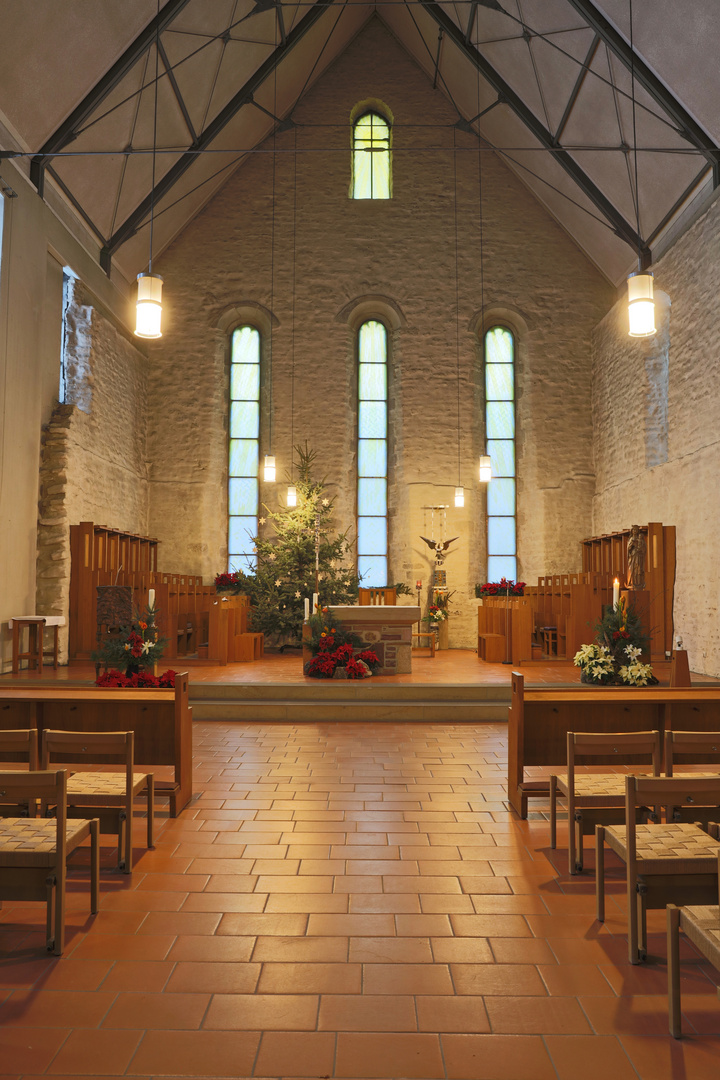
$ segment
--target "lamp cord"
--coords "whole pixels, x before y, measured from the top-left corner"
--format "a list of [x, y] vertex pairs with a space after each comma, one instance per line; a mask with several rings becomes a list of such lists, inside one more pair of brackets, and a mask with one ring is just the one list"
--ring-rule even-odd
[[[276, 185], [276, 172], [277, 156], [276, 149], [277, 127], [277, 63], [273, 70], [273, 116], [274, 120], [273, 135], [272, 192], [271, 225], [271, 273], [269, 346], [268, 369], [268, 450], [272, 452], [273, 406], [273, 380], [272, 376], [273, 358], [274, 285], [274, 260]], [[277, 50], [277, 11], [276, 13], [274, 28], [274, 40], [275, 50]]]
[[160, 0], [157, 1], [156, 48], [155, 82], [154, 89], [153, 139], [152, 168], [150, 215], [149, 246], [149, 258], [148, 271], [152, 276], [153, 241], [156, 163], [157, 129], [158, 88], [159, 70], [159, 20]]
[[459, 330], [460, 315], [459, 310], [459, 252], [458, 227], [457, 164], [456, 129], [453, 127], [453, 167], [454, 189], [454, 222], [455, 244], [455, 289], [456, 311], [456, 373], [457, 395], [457, 452], [458, 474], [458, 486], [461, 486], [460, 480], [461, 474], [460, 429], [460, 363]]
[[294, 130], [294, 148], [293, 161], [294, 165], [293, 182], [293, 225], [292, 248], [292, 299], [291, 322], [291, 444], [290, 448], [291, 480], [294, 481], [294, 403], [295, 381], [295, 313], [296, 291], [296, 228], [297, 216], [296, 212], [297, 202], [297, 126]]
[[632, 119], [634, 162], [634, 199], [636, 214], [636, 226], [638, 250], [638, 271], [642, 272], [641, 238], [639, 204], [638, 170], [637, 147], [636, 121], [635, 78], [633, 32], [633, 0], [629, 0], [630, 36], [630, 47], [631, 53], [630, 62], [631, 84]]

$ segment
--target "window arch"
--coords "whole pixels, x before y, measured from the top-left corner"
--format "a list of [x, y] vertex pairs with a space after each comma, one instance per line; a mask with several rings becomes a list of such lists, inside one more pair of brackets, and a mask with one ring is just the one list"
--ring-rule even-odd
[[260, 372], [261, 339], [259, 331], [254, 326], [245, 324], [235, 329], [231, 341], [228, 495], [228, 567], [230, 571], [239, 570], [254, 574], [255, 562], [252, 539], [258, 533], [258, 499]]
[[377, 112], [367, 111], [358, 117], [353, 125], [352, 180], [352, 199], [391, 199], [390, 140], [390, 123]]
[[363, 587], [385, 587], [388, 581], [387, 461], [388, 422], [387, 416], [387, 329], [383, 323], [370, 319], [361, 325], [358, 332], [358, 431], [357, 506], [358, 552], [357, 568]]
[[515, 341], [512, 332], [504, 326], [495, 325], [484, 334], [485, 411], [487, 453], [492, 460], [492, 479], [487, 488], [487, 581], [498, 581], [501, 577], [517, 580], [516, 474], [515, 379]]

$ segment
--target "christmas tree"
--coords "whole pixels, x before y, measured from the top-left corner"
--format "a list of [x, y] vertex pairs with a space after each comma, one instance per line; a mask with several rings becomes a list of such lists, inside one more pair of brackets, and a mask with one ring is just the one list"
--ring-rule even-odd
[[293, 479], [297, 492], [297, 505], [272, 511], [266, 506], [266, 516], [259, 519], [261, 526], [269, 522], [275, 535], [255, 537], [253, 543], [256, 554], [255, 575], [238, 574], [238, 586], [250, 595], [252, 603], [252, 629], [272, 637], [282, 646], [301, 643], [304, 617], [304, 598], [318, 591], [321, 604], [356, 604], [358, 596], [358, 579], [351, 545], [346, 533], [332, 534], [333, 499], [326, 496], [325, 479], [315, 480], [311, 474], [318, 455], [306, 445], [296, 446], [295, 475]]

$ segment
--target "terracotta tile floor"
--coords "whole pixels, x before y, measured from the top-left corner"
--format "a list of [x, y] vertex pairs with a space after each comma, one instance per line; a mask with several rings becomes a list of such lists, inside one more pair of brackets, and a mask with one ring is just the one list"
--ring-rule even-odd
[[43, 952], [44, 906], [6, 903], [0, 911], [0, 1077], [245, 1077], [464, 1078], [480, 1080], [717, 1080], [720, 1075], [720, 1006], [716, 994], [717, 973], [683, 942], [684, 1039], [676, 1043], [667, 1033], [664, 912], [649, 914], [650, 963], [636, 968], [627, 963], [624, 892], [619, 864], [609, 864], [607, 923], [595, 922], [591, 849], [586, 874], [569, 879], [562, 828], [558, 852], [549, 850], [549, 825], [536, 803], [532, 820], [521, 822], [504, 805], [508, 729], [502, 724], [194, 724], [194, 802], [174, 821], [160, 808], [155, 851], [143, 849], [143, 820], [136, 819], [136, 863], [132, 880], [115, 871], [109, 837], [103, 850], [101, 913], [91, 918], [84, 851], [69, 875], [66, 955], [56, 960]]

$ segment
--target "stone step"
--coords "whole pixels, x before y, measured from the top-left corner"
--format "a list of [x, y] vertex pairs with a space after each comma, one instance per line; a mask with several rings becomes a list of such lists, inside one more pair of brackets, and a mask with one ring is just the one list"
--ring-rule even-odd
[[238, 701], [248, 702], [277, 700], [303, 702], [390, 702], [399, 703], [440, 701], [475, 705], [486, 702], [501, 702], [509, 706], [511, 695], [510, 685], [476, 684], [401, 684], [375, 683], [371, 680], [318, 680], [299, 683], [266, 682], [230, 683], [199, 681], [195, 682], [191, 680], [189, 686], [190, 703], [203, 702]]

